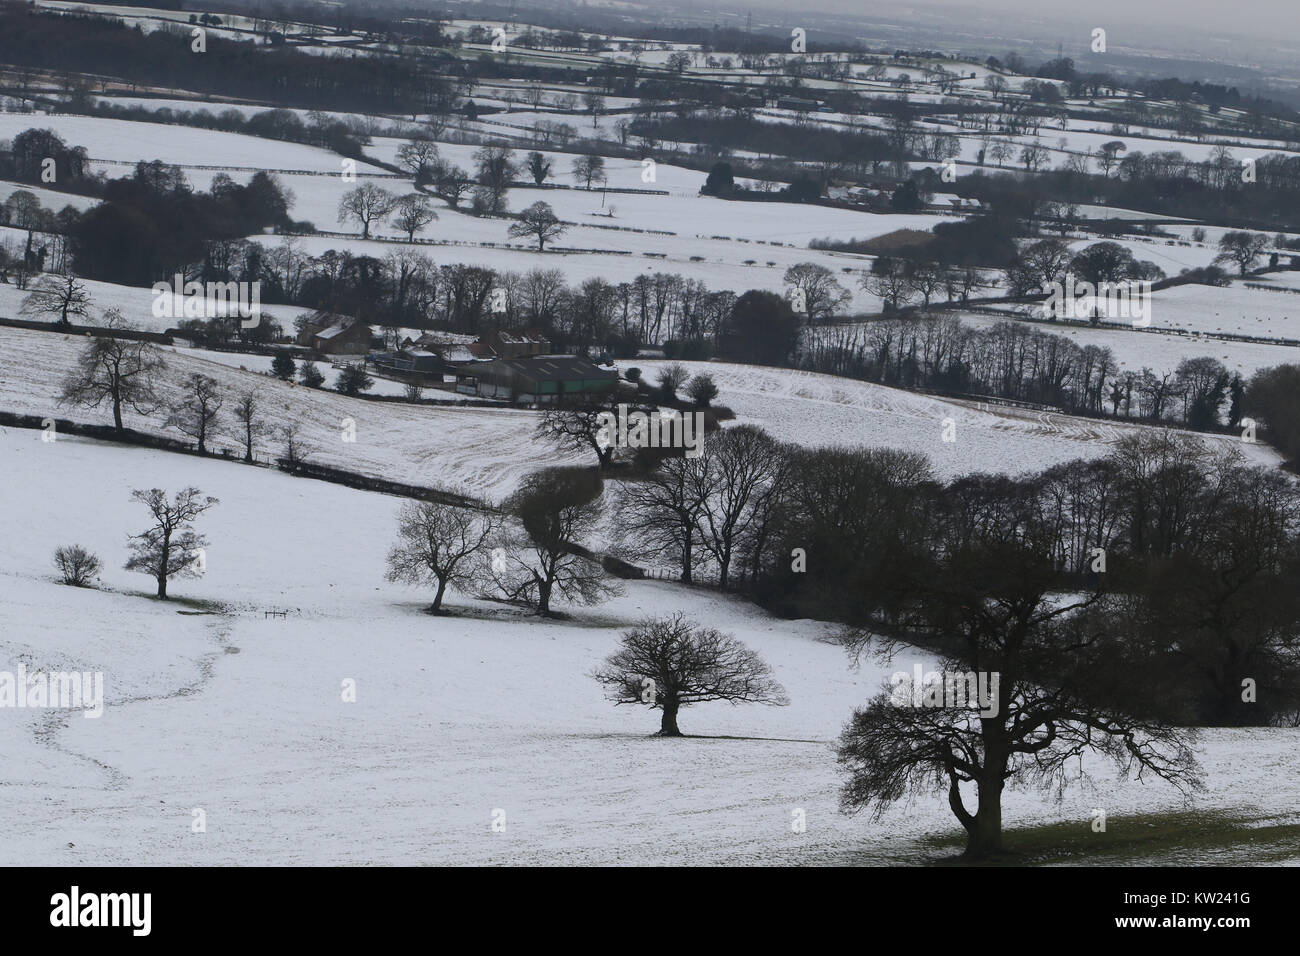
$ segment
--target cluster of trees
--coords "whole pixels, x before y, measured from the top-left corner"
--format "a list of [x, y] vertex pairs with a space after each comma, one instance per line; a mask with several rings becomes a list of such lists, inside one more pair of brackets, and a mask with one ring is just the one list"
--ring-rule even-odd
[[89, 169], [87, 152], [84, 147], [67, 145], [53, 130], [32, 128], [18, 133], [11, 142], [0, 142], [0, 178], [13, 181], [77, 192], [93, 192], [102, 181]]
[[[1046, 169], [1047, 153], [1026, 155], [1022, 149], [1021, 161], [1038, 175], [1032, 178], [979, 171], [962, 176], [952, 187], [957, 194], [989, 203], [1010, 202], [1041, 208], [1050, 202], [1081, 203], [1101, 202], [1123, 208], [1134, 208], [1161, 214], [1210, 220], [1234, 219], [1286, 225], [1300, 216], [1300, 157], [1275, 151], [1260, 157], [1236, 157], [1228, 147], [1218, 145], [1204, 161], [1192, 161], [1179, 151], [1129, 152], [1123, 140], [1114, 140], [1093, 151], [1069, 155], [1059, 169]], [[996, 158], [1007, 141], [989, 138], [988, 155]]]
[[766, 536], [756, 558], [755, 592], [764, 603], [787, 614], [827, 616], [943, 651], [985, 627], [1000, 640], [1013, 630], [1002, 614], [1014, 611], [1021, 625], [1033, 619], [1065, 622], [1055, 603], [1062, 596], [1103, 615], [1108, 640], [1126, 644], [1142, 680], [1171, 718], [1219, 725], [1264, 724], [1293, 715], [1300, 703], [1300, 505], [1300, 490], [1277, 470], [1248, 466], [1234, 453], [1212, 454], [1196, 440], [1170, 433], [1146, 433], [1124, 439], [1106, 458], [1068, 462], [1018, 477], [978, 474], [940, 484], [923, 455], [880, 449], [786, 449], [788, 463], [771, 509], [761, 522]]
[[1257, 371], [1248, 382], [1242, 402], [1244, 412], [1262, 427], [1263, 436], [1283, 455], [1288, 465], [1294, 470], [1300, 470], [1300, 366], [1288, 364]]
[[757, 120], [750, 108], [727, 109], [681, 110], [678, 115], [651, 118], [647, 113], [631, 123], [629, 132], [636, 137], [643, 148], [653, 151], [663, 144], [706, 143], [724, 157], [739, 152], [781, 156], [793, 160], [822, 164], [822, 181], [833, 175], [853, 176], [860, 179], [880, 175], [883, 167], [892, 170], [898, 164], [917, 156], [911, 145], [866, 127], [846, 131], [799, 124]]
[[759, 427], [740, 425], [714, 433], [704, 441], [702, 453], [696, 457], [668, 457], [643, 478], [625, 483], [620, 496], [620, 545], [627, 554], [676, 566], [683, 582], [691, 582], [703, 572], [716, 574], [719, 587], [725, 590], [752, 582], [757, 571], [755, 560], [762, 551], [769, 529], [767, 520], [785, 476], [785, 461], [779, 445]]
[[[158, 162], [139, 162], [132, 176], [110, 181], [104, 187], [102, 203], [81, 215], [70, 229], [73, 268], [84, 277], [128, 285], [147, 286], [181, 272], [194, 279], [195, 264], [202, 263], [202, 280], [229, 281], [260, 271], [260, 246], [243, 242], [242, 237], [262, 231], [265, 227], [291, 227], [288, 211], [294, 198], [271, 173], [255, 172], [247, 185], [236, 184], [226, 173], [216, 175], [208, 193], [192, 191], [181, 169]], [[236, 249], [254, 257], [254, 261], [235, 262], [224, 254]]]
[[857, 324], [811, 330], [806, 334], [800, 363], [811, 370], [874, 381], [901, 387], [916, 387], [1047, 404], [1069, 411], [1185, 424], [1200, 429], [1217, 429], [1224, 421], [1233, 428], [1241, 421], [1244, 383], [1218, 360], [1208, 356], [1182, 360], [1175, 369], [1156, 371], [1146, 366], [1139, 371], [1121, 369], [1108, 346], [1080, 345], [1069, 338], [1022, 322], [1004, 321], [988, 327], [972, 327], [951, 316], [908, 315]]
[[1015, 262], [1006, 269], [1007, 280], [1013, 295], [1040, 294], [1046, 285], [1063, 282], [1071, 275], [1079, 282], [1121, 284], [1134, 280], [1154, 282], [1166, 277], [1164, 271], [1150, 261], [1136, 259], [1131, 250], [1115, 242], [1105, 241], [1092, 244], [1076, 252], [1066, 243], [1051, 237], [1033, 242], [1020, 251]]
[[187, 110], [139, 105], [125, 105], [102, 99], [86, 107], [94, 115], [139, 122], [175, 124], [319, 146], [349, 157], [361, 158], [364, 146], [369, 144], [375, 126], [356, 116], [338, 117], [316, 110], [308, 112], [305, 121], [295, 110], [271, 109], [249, 114], [237, 109], [229, 108], [214, 112], [205, 108]]
[[412, 113], [432, 106], [436, 73], [429, 65], [397, 56], [319, 57], [285, 47], [283, 34], [265, 46], [209, 32], [203, 55], [194, 55], [190, 27], [181, 25], [146, 32], [129, 27], [120, 19], [32, 9], [18, 0], [6, 0], [0, 4], [0, 60], [21, 70], [46, 70], [107, 77], [146, 87], [172, 87], [177, 76], [186, 76], [186, 86], [192, 90], [317, 109], [363, 112]]
[[542, 616], [556, 615], [553, 605], [560, 602], [583, 605], [594, 604], [620, 590], [616, 581], [606, 573], [599, 558], [581, 548], [580, 541], [594, 531], [603, 513], [602, 481], [598, 474], [583, 470], [549, 469], [530, 474], [515, 492], [497, 507], [470, 508], [437, 500], [406, 504], [398, 515], [398, 539], [387, 558], [387, 579], [434, 589], [430, 613], [439, 613], [449, 585], [527, 608]]
[[[837, 606], [856, 626], [849, 647], [888, 654], [906, 644], [935, 653], [945, 674], [996, 674], [1000, 678], [991, 713], [977, 706], [901, 707], [884, 692], [855, 713], [841, 736], [840, 757], [849, 777], [842, 796], [845, 808], [878, 810], [919, 791], [947, 793], [953, 813], [967, 831], [969, 857], [995, 856], [1001, 848], [1001, 796], [1006, 785], [1061, 785], [1068, 763], [1091, 749], [1113, 759], [1120, 771], [1160, 777], [1186, 790], [1200, 785], [1185, 726], [1261, 724], [1294, 718], [1300, 697], [1298, 493], [1287, 478], [1269, 469], [1250, 468], [1169, 434], [1127, 439], [1105, 460], [1065, 462], [1035, 476], [973, 475], [940, 486], [922, 462], [895, 451], [803, 452], [789, 492], [798, 523], [777, 534], [761, 593], [790, 609]], [[790, 573], [789, 547], [808, 547], [808, 574]], [[960, 788], [973, 782], [977, 803], [969, 805]]]
[[521, 273], [463, 264], [438, 266], [430, 256], [404, 247], [379, 259], [331, 249], [316, 257], [305, 254], [298, 239], [287, 236], [274, 248], [239, 240], [220, 243], [219, 261], [230, 263], [229, 279], [261, 280], [263, 301], [284, 302], [358, 317], [375, 325], [398, 327], [436, 327], [479, 335], [494, 329], [539, 329], [548, 333], [553, 342], [580, 349], [628, 346], [671, 339], [712, 339], [731, 312], [737, 298], [731, 291], [710, 291], [702, 282], [672, 273], [649, 273], [620, 284], [596, 277], [571, 286], [562, 270], [540, 268]]
[[19, 189], [12, 192], [0, 206], [0, 225], [26, 231], [25, 241], [20, 245], [7, 242], [0, 244], [0, 278], [8, 281], [11, 275], [19, 290], [25, 288], [32, 275], [47, 270], [62, 271], [67, 267], [69, 243], [67, 238], [82, 214], [70, 203], [57, 212], [42, 206], [38, 197], [32, 191]]

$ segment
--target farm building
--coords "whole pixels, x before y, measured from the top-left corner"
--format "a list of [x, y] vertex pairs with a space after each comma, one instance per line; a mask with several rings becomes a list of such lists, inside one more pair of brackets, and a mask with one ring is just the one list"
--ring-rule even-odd
[[298, 343], [326, 354], [337, 355], [364, 355], [370, 350], [372, 339], [371, 327], [355, 318], [321, 311], [314, 314], [299, 332]]
[[[533, 356], [513, 359], [504, 358], [474, 366], [464, 372], [472, 372], [473, 391], [480, 396], [527, 402], [551, 403], [564, 398], [591, 396], [613, 390], [617, 383], [617, 374], [576, 356]], [[462, 383], [471, 376], [467, 373]]]
[[517, 332], [494, 330], [481, 338], [481, 342], [494, 350], [496, 355], [507, 359], [528, 356], [544, 355], [550, 352], [551, 343], [545, 336], [535, 331]]
[[440, 355], [435, 352], [418, 349], [405, 349], [397, 351], [372, 353], [367, 356], [367, 362], [384, 371], [421, 373], [425, 375], [438, 376], [454, 373], [454, 369], [444, 361]]

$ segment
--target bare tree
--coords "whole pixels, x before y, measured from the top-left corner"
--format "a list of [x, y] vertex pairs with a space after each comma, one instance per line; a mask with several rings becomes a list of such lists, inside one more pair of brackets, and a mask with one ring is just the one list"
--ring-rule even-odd
[[872, 272], [864, 272], [859, 279], [859, 285], [867, 292], [881, 299], [886, 311], [892, 311], [906, 306], [914, 294], [914, 290], [901, 264], [893, 261], [877, 260]]
[[1223, 234], [1219, 241], [1220, 252], [1215, 258], [1216, 263], [1222, 262], [1234, 264], [1238, 267], [1241, 276], [1246, 276], [1262, 252], [1269, 245], [1267, 235], [1240, 231], [1230, 231]]
[[691, 378], [687, 386], [687, 394], [696, 406], [700, 408], [706, 408], [710, 406], [713, 400], [717, 398], [719, 391], [718, 387], [712, 376], [707, 373], [700, 373]]
[[699, 539], [699, 517], [711, 490], [709, 466], [704, 457], [688, 458], [683, 456], [666, 458], [661, 465], [642, 480], [625, 483], [620, 501], [620, 544], [638, 557], [670, 559], [680, 566], [680, 581], [692, 583]]
[[474, 153], [477, 181], [484, 191], [484, 201], [488, 212], [496, 214], [505, 211], [505, 197], [511, 182], [517, 172], [513, 150], [504, 144], [495, 143], [483, 146]]
[[139, 414], [150, 414], [162, 404], [155, 390], [155, 378], [165, 366], [161, 351], [154, 345], [146, 341], [112, 337], [111, 332], [130, 329], [119, 310], [110, 310], [105, 316], [105, 323], [110, 331], [109, 335], [95, 336], [80, 354], [76, 367], [63, 381], [60, 402], [98, 408], [105, 400], [111, 401], [115, 428], [120, 435], [123, 431], [122, 408], [127, 405]]
[[511, 238], [533, 237], [538, 241], [539, 251], [544, 251], [545, 242], [557, 237], [567, 230], [567, 226], [560, 221], [549, 204], [539, 201], [529, 206], [519, 214], [519, 220], [508, 228], [508, 233]]
[[254, 450], [256, 439], [267, 432], [259, 394], [255, 389], [247, 389], [238, 396], [234, 409], [234, 414], [243, 434], [244, 460], [248, 462], [254, 461]]
[[589, 484], [590, 473], [554, 470], [531, 474], [502, 508], [513, 520], [495, 546], [490, 571], [496, 590], [509, 601], [531, 605], [539, 616], [552, 615], [551, 604], [557, 596], [572, 603], [591, 605], [619, 589], [608, 579], [597, 561], [580, 552], [577, 539], [593, 531], [602, 513], [598, 480], [594, 495]]
[[399, 147], [396, 157], [399, 165], [410, 172], [417, 186], [420, 185], [429, 168], [439, 159], [439, 152], [438, 145], [430, 139], [413, 139]]
[[552, 172], [553, 164], [542, 152], [534, 151], [528, 154], [526, 166], [533, 178], [536, 185], [542, 185]]
[[429, 224], [439, 218], [424, 196], [418, 193], [412, 193], [403, 196], [396, 200], [394, 206], [396, 213], [392, 225], [407, 235], [409, 242], [413, 242], [415, 233], [422, 231]]
[[198, 453], [206, 453], [206, 442], [210, 433], [216, 430], [216, 425], [224, 400], [219, 393], [219, 385], [215, 379], [193, 372], [187, 379], [185, 386], [186, 396], [180, 405], [172, 412], [167, 421], [168, 426], [177, 428], [183, 433], [196, 440]]
[[482, 564], [476, 560], [497, 528], [490, 514], [438, 502], [425, 501], [405, 504], [398, 515], [398, 543], [389, 551], [387, 580], [415, 585], [428, 584], [437, 588], [429, 611], [439, 613], [447, 586], [466, 587], [481, 578]]
[[300, 426], [296, 421], [281, 426], [278, 436], [282, 444], [283, 452], [280, 462], [282, 468], [292, 473], [297, 471], [315, 449], [300, 437]]
[[725, 591], [728, 586], [732, 563], [760, 513], [759, 506], [770, 484], [779, 477], [783, 457], [780, 445], [763, 430], [753, 426], [738, 426], [720, 431], [710, 440], [705, 459], [708, 465], [710, 491], [699, 514], [702, 544], [719, 566], [719, 587]]
[[439, 160], [434, 163], [430, 170], [430, 179], [433, 185], [433, 191], [440, 198], [447, 202], [451, 208], [456, 209], [471, 184], [469, 174], [461, 167]]
[[125, 565], [126, 570], [148, 573], [157, 580], [157, 597], [166, 601], [168, 580], [173, 576], [194, 577], [200, 574], [205, 560], [202, 553], [207, 541], [192, 529], [191, 522], [219, 502], [215, 497], [203, 496], [198, 488], [188, 487], [178, 493], [171, 502], [163, 489], [134, 490], [131, 497], [148, 507], [155, 523], [152, 527], [130, 538], [131, 555]]
[[91, 314], [90, 297], [86, 288], [73, 274], [58, 277], [43, 276], [24, 300], [20, 309], [20, 315], [49, 315], [62, 325], [71, 325], [70, 316], [88, 320]]
[[645, 703], [662, 710], [660, 736], [682, 737], [677, 722], [679, 708], [702, 702], [759, 703], [780, 706], [790, 703], [783, 687], [772, 678], [770, 667], [751, 649], [733, 637], [688, 621], [680, 612], [669, 617], [643, 620], [622, 635], [620, 647], [591, 675], [606, 687], [609, 698], [619, 704]]
[[572, 171], [576, 181], [584, 183], [585, 187], [590, 190], [593, 181], [600, 179], [603, 175], [605, 170], [604, 158], [598, 155], [580, 155], [572, 162]]
[[363, 225], [362, 239], [369, 239], [371, 223], [381, 220], [391, 212], [396, 201], [394, 196], [386, 190], [372, 183], [366, 183], [346, 193], [340, 201], [338, 209], [338, 218], [340, 222], [356, 221]]
[[605, 107], [605, 98], [594, 90], [584, 93], [582, 98], [584, 104], [591, 115], [593, 128], [598, 125], [598, 115]]
[[58, 547], [54, 554], [54, 563], [60, 574], [63, 583], [71, 586], [88, 587], [100, 571], [102, 566], [99, 558], [79, 545]]
[[660, 369], [657, 383], [663, 397], [668, 402], [676, 399], [678, 390], [687, 382], [690, 377], [689, 371], [682, 364], [674, 363]]
[[600, 470], [606, 470], [611, 466], [616, 446], [611, 442], [604, 440], [604, 427], [602, 416], [612, 412], [611, 405], [594, 403], [546, 408], [536, 426], [536, 436], [551, 443], [561, 450], [579, 452], [590, 450], [596, 453]]
[[797, 263], [785, 271], [783, 282], [798, 293], [803, 309], [799, 310], [810, 324], [816, 324], [831, 317], [852, 300], [852, 294], [840, 284], [828, 268], [814, 263]]

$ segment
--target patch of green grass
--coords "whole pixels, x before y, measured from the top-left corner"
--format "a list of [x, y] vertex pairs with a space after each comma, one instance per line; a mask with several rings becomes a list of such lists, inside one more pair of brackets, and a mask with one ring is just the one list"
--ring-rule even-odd
[[[1007, 829], [1003, 833], [1004, 857], [981, 865], [1042, 865], [1059, 864], [1114, 865], [1158, 862], [1188, 854], [1221, 857], [1223, 862], [1265, 864], [1295, 857], [1300, 846], [1300, 824], [1294, 815], [1252, 815], [1219, 811], [1177, 811], [1173, 812], [1107, 817], [1105, 832], [1093, 832], [1091, 819]], [[965, 847], [965, 832], [955, 832], [921, 840], [928, 849], [959, 854]], [[964, 861], [958, 856], [946, 856], [931, 862], [962, 865]]]

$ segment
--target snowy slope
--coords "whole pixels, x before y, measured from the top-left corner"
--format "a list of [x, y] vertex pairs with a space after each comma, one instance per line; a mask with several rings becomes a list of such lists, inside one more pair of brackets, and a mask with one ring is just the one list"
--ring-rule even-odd
[[[313, 450], [308, 460], [370, 475], [423, 486], [461, 485], [472, 495], [496, 499], [511, 492], [521, 477], [537, 468], [586, 458], [569, 458], [533, 441], [536, 413], [510, 408], [437, 407], [369, 401], [291, 384], [170, 349], [164, 354], [168, 364], [162, 385], [166, 407], [147, 417], [125, 412], [127, 426], [182, 437], [175, 429], [163, 429], [169, 409], [182, 400], [181, 385], [190, 373], [200, 373], [217, 379], [230, 409], [238, 392], [254, 387], [262, 396], [267, 422], [273, 429], [293, 421], [301, 425], [301, 437]], [[0, 351], [8, 360], [0, 375], [0, 409], [100, 424], [111, 424], [111, 408], [88, 409], [57, 405], [60, 384], [85, 342], [80, 337], [0, 328]], [[269, 437], [262, 441], [257, 456], [262, 460], [282, 453], [278, 442]], [[240, 447], [233, 426], [214, 439], [214, 447]], [[355, 422], [355, 442], [344, 441], [345, 421]], [[335, 376], [318, 363], [332, 388]]]
[[[903, 390], [818, 373], [711, 362], [683, 362], [690, 373], [709, 372], [721, 391], [715, 403], [733, 409], [739, 422], [760, 425], [780, 440], [807, 446], [856, 445], [897, 448], [927, 454], [940, 477], [951, 477], [975, 471], [1018, 472], [1041, 469], [1057, 462], [1104, 455], [1108, 445], [1144, 426], [1082, 418], [998, 405], [942, 399]], [[1261, 444], [1246, 444], [1215, 436], [1204, 436], [1206, 441], [1238, 449], [1260, 464], [1277, 464], [1277, 455]], [[668, 362], [636, 359], [622, 364], [641, 368], [646, 381], [656, 382], [658, 369]], [[945, 419], [954, 421], [956, 441], [945, 443], [942, 439]]]
[[[939, 795], [900, 806], [877, 822], [840, 815], [832, 743], [846, 717], [894, 670], [931, 662], [923, 655], [852, 669], [823, 624], [772, 620], [747, 604], [663, 583], [637, 583], [619, 598], [564, 623], [472, 618], [432, 619], [418, 612], [427, 595], [384, 583], [381, 572], [398, 500], [235, 464], [70, 439], [42, 444], [36, 431], [0, 430], [0, 455], [6, 463], [6, 505], [17, 522], [0, 555], [0, 669], [27, 663], [104, 671], [108, 709], [100, 720], [0, 709], [0, 739], [9, 758], [0, 773], [6, 863], [95, 864], [747, 863], [914, 862], [914, 838], [956, 828]], [[641, 616], [676, 609], [735, 634], [765, 656], [793, 699], [789, 708], [702, 706], [683, 711], [682, 728], [703, 738], [655, 740], [656, 713], [608, 704], [587, 673], [615, 645], [620, 627]], [[198, 522], [210, 540], [206, 576], [175, 583], [172, 594], [226, 603], [224, 614], [197, 615], [138, 596], [150, 581], [119, 569], [127, 533], [143, 525], [130, 488], [195, 484], [222, 501]], [[1211, 788], [1195, 805], [1293, 812], [1298, 796], [1296, 730], [1209, 733], [1203, 752]], [[1096, 781], [1069, 789], [1061, 806], [1014, 790], [1005, 798], [1007, 824], [1070, 819], [1085, 827], [1095, 805], [1111, 813], [1182, 805], [1165, 786], [1115, 782], [1089, 760]], [[48, 552], [75, 539], [104, 556], [106, 592], [75, 591], [49, 582]], [[357, 702], [342, 703], [340, 688], [344, 678], [356, 680]], [[790, 831], [795, 807], [807, 811], [807, 833]], [[206, 813], [206, 833], [190, 830], [195, 807]], [[506, 832], [491, 832], [491, 814], [505, 810]], [[287, 619], [265, 618], [267, 608], [288, 609]]]

